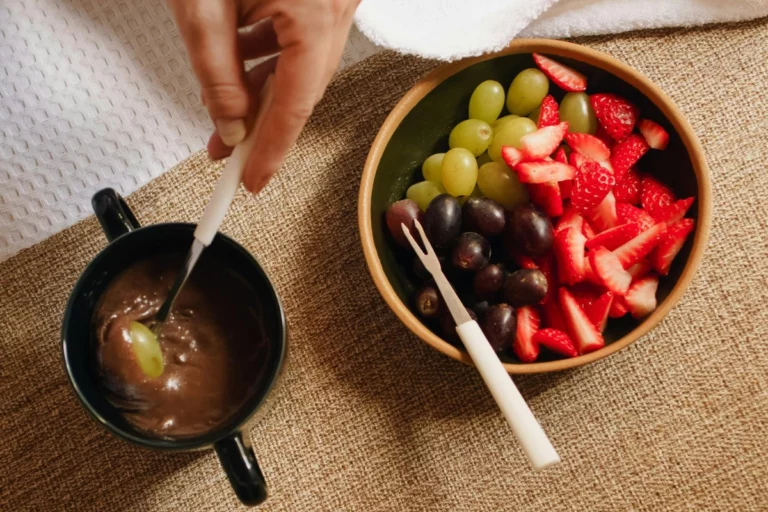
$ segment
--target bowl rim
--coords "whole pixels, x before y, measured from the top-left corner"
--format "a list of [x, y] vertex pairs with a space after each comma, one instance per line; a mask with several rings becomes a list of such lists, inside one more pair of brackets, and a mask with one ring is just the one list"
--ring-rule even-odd
[[370, 273], [377, 288], [387, 304], [404, 325], [431, 347], [455, 360], [472, 365], [470, 356], [436, 335], [423, 324], [399, 298], [385, 274], [374, 243], [370, 210], [373, 186], [380, 160], [392, 135], [405, 117], [418, 102], [447, 78], [477, 63], [506, 55], [535, 52], [577, 60], [611, 73], [634, 87], [656, 105], [680, 136], [688, 154], [697, 180], [697, 220], [691, 252], [682, 273], [667, 297], [656, 309], [628, 334], [598, 350], [575, 358], [533, 363], [502, 363], [509, 374], [527, 374], [557, 371], [578, 367], [602, 359], [623, 349], [652, 330], [678, 302], [690, 284], [702, 259], [710, 229], [712, 204], [710, 179], [704, 151], [692, 128], [672, 100], [657, 86], [639, 72], [607, 54], [578, 44], [548, 39], [519, 39], [513, 41], [504, 49], [498, 52], [440, 65], [424, 77], [403, 96], [384, 121], [370, 149], [362, 175], [358, 201], [358, 221], [363, 252]]

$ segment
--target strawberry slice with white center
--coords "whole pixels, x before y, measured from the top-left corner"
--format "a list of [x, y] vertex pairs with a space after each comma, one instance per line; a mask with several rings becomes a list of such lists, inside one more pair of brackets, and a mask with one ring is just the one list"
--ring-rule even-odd
[[574, 284], [583, 280], [585, 275], [585, 245], [586, 239], [580, 230], [572, 228], [566, 228], [556, 233], [554, 240], [553, 248], [555, 256], [557, 262], [558, 274], [561, 283], [570, 284]]
[[685, 199], [681, 199], [667, 206], [656, 209], [651, 216], [658, 222], [665, 222], [669, 224], [672, 224], [677, 222], [683, 218], [694, 201], [693, 196]]
[[567, 92], [581, 92], [586, 90], [587, 86], [587, 80], [586, 76], [569, 67], [549, 58], [537, 53], [533, 53], [532, 56], [534, 61], [541, 71], [560, 88]]
[[650, 262], [654, 269], [662, 275], [668, 275], [672, 262], [682, 248], [687, 238], [694, 228], [695, 223], [693, 219], [684, 218], [668, 227], [656, 248], [650, 256]]
[[554, 229], [555, 234], [564, 229], [571, 227], [579, 231], [583, 231], [583, 225], [584, 219], [573, 206], [570, 206], [565, 208], [563, 213]]
[[519, 140], [526, 159], [533, 160], [542, 159], [550, 156], [561, 144], [565, 135], [568, 131], [568, 122], [562, 122], [556, 125], [540, 128], [533, 132], [525, 135]]
[[611, 251], [603, 247], [598, 248], [589, 252], [589, 260], [595, 275], [603, 286], [608, 290], [621, 295], [625, 294], [629, 288], [632, 281], [632, 276], [624, 268], [618, 257]]
[[595, 161], [600, 162], [610, 159], [611, 152], [607, 145], [598, 138], [590, 134], [576, 133], [570, 133], [565, 136], [565, 140], [572, 150], [577, 152]]
[[615, 140], [620, 141], [629, 135], [632, 131], [639, 116], [639, 108], [627, 100], [615, 94], [607, 93], [598, 93], [590, 96], [590, 101], [598, 121], [609, 135]]
[[652, 218], [660, 211], [675, 203], [677, 199], [671, 189], [666, 185], [654, 177], [649, 175], [645, 175], [642, 181], [642, 190], [641, 199], [642, 207]]
[[513, 351], [521, 362], [532, 362], [536, 360], [539, 354], [539, 345], [532, 340], [535, 333], [539, 330], [540, 324], [540, 318], [535, 308], [528, 306], [518, 308], [516, 312], [517, 316], [516, 334], [513, 343]]
[[609, 192], [605, 197], [590, 214], [589, 218], [593, 226], [598, 233], [601, 233], [618, 225], [617, 208], [615, 198], [612, 192]]
[[514, 169], [518, 176], [520, 183], [544, 183], [552, 181], [560, 181], [573, 179], [576, 173], [576, 169], [568, 164], [552, 161], [534, 161], [530, 162], [522, 162], [516, 165]]
[[546, 348], [558, 354], [568, 357], [577, 357], [578, 353], [571, 338], [562, 330], [551, 328], [546, 328], [537, 332], [533, 337], [533, 342]]
[[594, 301], [586, 311], [587, 315], [600, 332], [603, 332], [607, 323], [609, 314], [614, 298], [614, 294], [609, 291], [602, 293], [598, 299]]
[[648, 274], [652, 270], [651, 262], [647, 259], [643, 259], [626, 270], [632, 275], [633, 281], [641, 278]]
[[610, 251], [614, 250], [630, 240], [640, 234], [640, 229], [638, 225], [634, 223], [627, 223], [605, 230], [591, 238], [588, 237], [586, 244], [586, 249], [594, 249], [600, 247], [604, 247]]
[[524, 155], [522, 151], [512, 146], [502, 146], [501, 154], [502, 158], [509, 168], [513, 168], [517, 165], [524, 160]]
[[617, 180], [621, 181], [628, 170], [633, 167], [648, 150], [649, 146], [643, 138], [635, 133], [630, 135], [616, 143], [612, 149], [610, 160]]
[[559, 185], [555, 180], [550, 182], [537, 184], [527, 184], [531, 202], [540, 207], [544, 213], [550, 217], [559, 217], [563, 212], [563, 203]]
[[560, 288], [559, 293], [559, 299], [562, 312], [566, 323], [568, 327], [568, 331], [575, 343], [580, 354], [583, 354], [597, 350], [603, 347], [605, 343], [602, 335], [583, 310], [579, 305], [573, 295], [565, 288]]
[[659, 150], [665, 150], [669, 143], [669, 135], [665, 129], [657, 123], [648, 119], [641, 119], [637, 124], [638, 131], [640, 132], [650, 147]]
[[598, 205], [613, 188], [615, 184], [615, 179], [612, 173], [608, 170], [602, 167], [595, 161], [588, 159], [579, 167], [574, 179], [573, 186], [571, 193], [571, 204], [582, 213], [587, 213], [592, 211], [594, 207]]
[[540, 128], [557, 125], [560, 123], [559, 110], [559, 105], [553, 97], [552, 95], [546, 95], [542, 101], [537, 122], [537, 127]]
[[627, 269], [631, 267], [647, 256], [659, 243], [667, 224], [661, 223], [655, 225], [621, 246], [613, 252], [618, 258], [624, 268]]
[[642, 181], [642, 176], [636, 169], [632, 168], [625, 172], [621, 180], [617, 180], [616, 186], [614, 188], [613, 192], [616, 198], [616, 201], [620, 203], [627, 203], [635, 205], [641, 205]]
[[589, 160], [586, 156], [578, 152], [572, 151], [569, 157], [569, 164], [577, 169], [579, 169], [583, 164]]
[[651, 227], [656, 223], [652, 217], [643, 210], [634, 206], [627, 204], [622, 203], [615, 205], [617, 219], [620, 224], [631, 222], [638, 224], [641, 231], [645, 231]]
[[553, 291], [552, 295], [555, 299], [547, 301], [543, 305], [543, 312], [542, 325], [549, 328], [557, 329], [563, 331], [567, 331], [567, 326], [566, 324], [559, 306], [557, 295], [557, 289], [555, 285], [552, 290]]
[[582, 232], [588, 241], [596, 236], [596, 233], [594, 229], [589, 222], [585, 221], [584, 221], [583, 225]]
[[653, 274], [649, 275], [633, 283], [624, 297], [627, 309], [634, 318], [640, 318], [647, 315], [655, 309], [657, 305], [656, 292], [658, 287], [659, 281], [657, 276]]
[[627, 314], [627, 307], [623, 296], [614, 296], [609, 312], [609, 318], [621, 318]]

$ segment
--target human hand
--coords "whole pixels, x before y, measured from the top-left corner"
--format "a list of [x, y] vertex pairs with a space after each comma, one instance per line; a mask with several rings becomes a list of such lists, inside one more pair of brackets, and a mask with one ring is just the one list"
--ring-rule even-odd
[[[243, 181], [247, 189], [254, 193], [262, 189], [280, 167], [286, 154], [297, 138], [316, 104], [321, 98], [340, 60], [356, 8], [360, 0], [168, 0], [202, 89], [202, 99], [216, 127], [216, 131], [209, 140], [208, 151], [213, 159], [228, 157], [234, 146], [245, 138], [249, 121], [257, 104], [260, 90], [269, 74], [274, 72], [272, 101], [266, 107], [261, 127], [243, 173]], [[244, 61], [277, 54], [245, 73]], [[237, 30], [255, 25], [249, 32]]]

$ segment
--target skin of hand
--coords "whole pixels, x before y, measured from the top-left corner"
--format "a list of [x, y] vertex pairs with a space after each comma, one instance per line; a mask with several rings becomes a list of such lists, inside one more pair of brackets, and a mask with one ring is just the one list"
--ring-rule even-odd
[[[243, 173], [244, 186], [253, 193], [260, 191], [280, 167], [289, 149], [293, 145], [337, 68], [351, 27], [354, 12], [360, 0], [168, 0], [191, 61], [193, 69], [200, 83], [202, 100], [216, 126], [216, 131], [209, 140], [208, 151], [212, 158], [219, 159], [231, 155], [232, 147], [244, 139], [257, 104], [260, 90], [269, 74], [274, 73], [272, 102], [266, 107], [261, 127]], [[244, 61], [271, 56], [246, 72]]]

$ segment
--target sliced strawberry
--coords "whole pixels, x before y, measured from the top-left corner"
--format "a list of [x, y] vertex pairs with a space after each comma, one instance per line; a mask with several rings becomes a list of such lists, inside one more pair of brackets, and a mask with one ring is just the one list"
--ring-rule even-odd
[[652, 270], [651, 262], [647, 259], [643, 259], [626, 270], [632, 275], [633, 281], [641, 278], [648, 274]]
[[569, 290], [574, 297], [581, 308], [586, 312], [591, 308], [594, 302], [598, 300], [603, 291], [602, 286], [584, 281], [568, 288]]
[[545, 183], [551, 181], [560, 181], [573, 178], [576, 173], [576, 169], [569, 165], [553, 161], [533, 161], [519, 163], [514, 169], [518, 176], [519, 181], [523, 183]]
[[522, 254], [515, 250], [512, 254], [512, 261], [519, 267], [525, 269], [536, 269], [539, 267], [534, 260], [528, 256]]
[[669, 135], [664, 128], [657, 123], [648, 119], [641, 119], [637, 124], [638, 129], [650, 147], [659, 150], [667, 149], [666, 148], [669, 142]]
[[585, 273], [585, 267], [584, 265], [585, 257], [584, 253], [585, 249], [584, 245], [586, 240], [580, 230], [576, 230], [572, 228], [567, 228], [560, 231], [555, 235], [553, 248], [557, 264], [559, 278], [561, 283], [570, 284], [574, 284], [584, 279]]
[[578, 210], [583, 213], [589, 212], [602, 201], [615, 185], [615, 180], [613, 174], [599, 165], [598, 163], [592, 160], [587, 160], [579, 167], [574, 179], [571, 195], [571, 204]]
[[602, 283], [596, 275], [594, 271], [587, 255], [585, 255], [584, 264], [584, 281], [590, 283], [596, 284], [598, 285], [602, 285]]
[[587, 87], [587, 80], [586, 76], [556, 61], [537, 53], [532, 53], [533, 60], [542, 72], [559, 87], [567, 92], [578, 92], [585, 91]]
[[580, 213], [573, 207], [570, 206], [565, 208], [563, 213], [555, 227], [554, 232], [556, 233], [566, 228], [571, 227], [579, 231], [583, 231], [583, 224], [584, 220]]
[[594, 249], [600, 247], [604, 247], [611, 251], [619, 247], [633, 238], [640, 234], [640, 229], [638, 225], [634, 223], [627, 223], [605, 230], [591, 238], [588, 237], [586, 244], [586, 249]]
[[623, 98], [617, 95], [608, 93], [599, 93], [590, 96], [590, 101], [596, 116], [599, 122], [604, 128], [607, 133], [615, 140], [621, 140], [628, 136], [632, 131], [639, 116], [639, 110], [635, 105]]
[[609, 312], [609, 318], [620, 318], [627, 314], [627, 307], [623, 296], [614, 296], [614, 299], [611, 305]]
[[605, 129], [602, 125], [598, 124], [597, 129], [594, 135], [599, 139], [610, 149], [612, 148], [616, 141], [612, 139]]
[[540, 207], [544, 213], [550, 217], [557, 217], [563, 214], [563, 203], [558, 182], [552, 180], [551, 182], [535, 184], [533, 183], [527, 185], [531, 202]]
[[590, 214], [589, 218], [593, 226], [599, 234], [600, 233], [614, 227], [619, 224], [617, 217], [616, 203], [613, 193], [609, 192], [605, 197]]
[[639, 318], [648, 314], [656, 308], [657, 304], [656, 293], [659, 282], [658, 277], [650, 273], [649, 275], [633, 283], [624, 298], [627, 309], [634, 318]]
[[626, 293], [632, 281], [632, 276], [624, 268], [618, 257], [611, 251], [603, 247], [598, 248], [589, 252], [589, 260], [593, 270], [602, 285], [608, 290], [621, 295]]
[[647, 256], [658, 244], [667, 224], [661, 223], [655, 225], [621, 246], [613, 252], [618, 258], [624, 268], [627, 269], [631, 267]]
[[560, 123], [559, 110], [558, 104], [552, 95], [546, 95], [542, 101], [537, 122], [537, 127], [540, 128], [557, 125]]
[[603, 141], [592, 135], [580, 133], [570, 133], [565, 136], [565, 140], [571, 149], [589, 158], [598, 162], [610, 159], [611, 151]]
[[539, 345], [532, 340], [535, 333], [539, 330], [540, 324], [540, 319], [535, 307], [526, 306], [516, 309], [517, 317], [516, 335], [513, 344], [513, 350], [517, 357], [523, 362], [532, 362], [536, 360], [539, 354]]
[[572, 151], [569, 157], [569, 161], [570, 165], [578, 169], [587, 161], [589, 160], [587, 157], [580, 153]]
[[632, 134], [616, 143], [612, 149], [610, 160], [617, 180], [622, 180], [626, 172], [636, 164], [644, 154], [648, 151], [649, 147], [643, 138], [636, 134]]
[[677, 199], [671, 189], [653, 176], [645, 175], [642, 181], [642, 193], [641, 198], [642, 208], [653, 218], [657, 211], [665, 208], [673, 204]]
[[614, 295], [611, 291], [606, 291], [596, 300], [592, 304], [586, 311], [587, 315], [600, 332], [604, 331], [606, 325], [610, 310], [614, 300]]
[[513, 168], [524, 160], [524, 155], [522, 151], [512, 146], [502, 146], [501, 154], [502, 158], [509, 168]]
[[558, 162], [560, 162], [566, 164], [568, 163], [568, 159], [567, 155], [563, 146], [561, 146], [557, 151], [554, 156], [554, 160]]
[[558, 303], [557, 294], [557, 289], [555, 286], [553, 295], [554, 299], [546, 302], [542, 305], [543, 311], [542, 326], [556, 329], [564, 331], [567, 331], [567, 326], [564, 320]]
[[693, 219], [684, 218], [668, 227], [661, 239], [658, 245], [650, 257], [651, 264], [656, 271], [663, 275], [668, 275], [672, 262], [682, 248], [689, 234], [693, 231], [695, 223]]
[[643, 210], [634, 206], [627, 204], [621, 203], [614, 206], [615, 208], [618, 222], [622, 224], [630, 222], [636, 223], [640, 228], [641, 232], [650, 229], [655, 223], [654, 219]]
[[560, 288], [559, 293], [559, 299], [564, 318], [568, 327], [568, 331], [575, 342], [580, 354], [584, 354], [601, 348], [606, 344], [602, 335], [576, 301], [572, 294], [565, 288]]
[[541, 302], [542, 304], [546, 304], [549, 302], [553, 302], [553, 297], [558, 286], [557, 265], [555, 261], [554, 254], [551, 252], [546, 255], [537, 259], [535, 262], [538, 268], [544, 275], [547, 281], [547, 292]]
[[596, 233], [594, 229], [589, 222], [585, 221], [584, 221], [583, 225], [582, 232], [588, 241], [596, 236]]
[[540, 128], [533, 132], [525, 135], [519, 140], [526, 159], [534, 160], [541, 159], [548, 157], [559, 147], [562, 142], [564, 137], [568, 130], [568, 122], [563, 122], [556, 125]]
[[688, 198], [678, 200], [668, 206], [659, 208], [653, 212], [652, 217], [658, 222], [665, 222], [669, 224], [672, 224], [677, 222], [683, 218], [694, 201], [693, 196]]
[[565, 200], [570, 199], [572, 192], [573, 179], [569, 180], [564, 180], [559, 183], [560, 190], [562, 199]]
[[577, 357], [578, 353], [570, 337], [562, 330], [551, 328], [546, 328], [538, 331], [533, 337], [533, 342], [539, 345], [543, 346], [556, 353], [568, 357]]
[[617, 202], [622, 203], [627, 203], [635, 205], [640, 205], [641, 201], [642, 187], [642, 178], [635, 168], [631, 168], [625, 172], [621, 180], [618, 179], [613, 191]]

